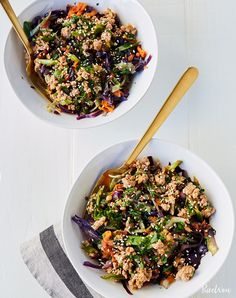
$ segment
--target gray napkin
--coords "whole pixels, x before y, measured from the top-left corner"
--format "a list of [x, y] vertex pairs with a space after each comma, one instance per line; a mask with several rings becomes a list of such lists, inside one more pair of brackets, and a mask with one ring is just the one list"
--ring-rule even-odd
[[50, 227], [31, 240], [22, 244], [21, 249], [21, 254], [24, 261], [30, 271], [39, 283], [47, 292], [51, 297], [58, 298], [86, 298], [101, 297], [86, 287], [73, 267], [65, 253], [60, 229], [60, 225], [50, 226]]

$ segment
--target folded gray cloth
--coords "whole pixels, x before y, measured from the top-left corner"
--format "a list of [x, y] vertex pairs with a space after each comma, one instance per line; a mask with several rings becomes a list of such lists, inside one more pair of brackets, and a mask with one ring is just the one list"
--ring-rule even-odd
[[32, 274], [43, 288], [44, 288], [51, 297], [60, 298], [97, 298], [102, 297], [86, 287], [73, 267], [65, 253], [59, 224], [55, 226], [51, 226], [33, 239], [22, 244], [21, 251], [22, 258]]

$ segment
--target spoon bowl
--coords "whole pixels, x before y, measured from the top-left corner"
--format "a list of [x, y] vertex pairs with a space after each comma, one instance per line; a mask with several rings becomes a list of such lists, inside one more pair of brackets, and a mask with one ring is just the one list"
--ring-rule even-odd
[[49, 97], [46, 90], [47, 90], [46, 85], [40, 78], [34, 69], [33, 55], [33, 51], [26, 35], [15, 13], [8, 0], [0, 0], [0, 2], [9, 18], [13, 26], [13, 27], [22, 43], [25, 49], [27, 55], [26, 72], [27, 76], [32, 88], [36, 90], [42, 97], [48, 100], [49, 100]]
[[112, 176], [116, 176], [124, 173], [128, 166], [135, 160], [152, 138], [161, 125], [162, 125], [173, 110], [198, 77], [198, 69], [195, 67], [189, 67], [185, 72], [177, 83], [173, 90], [169, 96], [164, 103], [162, 107], [145, 133], [134, 149], [129, 157], [126, 161], [122, 166], [118, 168], [114, 168], [106, 170], [98, 179], [91, 193], [95, 193], [101, 185], [106, 185], [104, 186], [109, 187], [111, 178]]

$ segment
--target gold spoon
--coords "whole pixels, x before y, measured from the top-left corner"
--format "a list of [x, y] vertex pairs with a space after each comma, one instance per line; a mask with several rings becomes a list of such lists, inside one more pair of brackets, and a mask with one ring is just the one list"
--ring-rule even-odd
[[50, 99], [46, 90], [46, 84], [40, 79], [39, 75], [35, 72], [34, 67], [33, 56], [33, 52], [31, 46], [27, 37], [21, 25], [10, 4], [8, 0], [0, 0], [0, 4], [1, 3], [9, 18], [13, 26], [13, 27], [21, 41], [26, 51], [28, 58], [27, 56], [26, 72], [28, 79], [33, 88], [43, 97], [48, 100]]
[[92, 193], [95, 193], [99, 187], [99, 186], [104, 185], [108, 187], [110, 183], [111, 177], [109, 176], [115, 176], [124, 173], [128, 166], [135, 160], [152, 138], [155, 133], [164, 122], [182, 98], [198, 77], [198, 69], [194, 67], [189, 67], [186, 71], [182, 76], [167, 99], [151, 124], [141, 139], [136, 146], [131, 154], [122, 166], [118, 168], [109, 169], [104, 172], [99, 178], [96, 183], [93, 189]]

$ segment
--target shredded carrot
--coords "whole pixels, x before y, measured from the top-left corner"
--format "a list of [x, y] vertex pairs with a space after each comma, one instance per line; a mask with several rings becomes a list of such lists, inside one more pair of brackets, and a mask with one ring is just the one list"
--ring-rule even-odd
[[131, 54], [128, 56], [128, 60], [129, 62], [133, 61], [134, 58], [134, 54]]
[[147, 54], [146, 51], [144, 51], [140, 45], [137, 47], [138, 52], [143, 59], [145, 58]]
[[78, 10], [78, 11], [76, 15], [78, 16], [82, 15], [82, 14], [86, 8], [87, 6], [87, 4], [83, 3], [79, 3], [77, 4]]
[[113, 241], [109, 239], [112, 237], [112, 233], [111, 231], [107, 231], [103, 233], [103, 238], [101, 244], [102, 244], [103, 256], [104, 257], [108, 258], [109, 257], [113, 254], [112, 253]]
[[73, 64], [73, 68], [76, 69], [78, 65], [78, 61], [75, 61]]
[[109, 231], [104, 232], [103, 235], [103, 239], [104, 241], [108, 241], [111, 237], [112, 236], [112, 232], [108, 230]]
[[87, 4], [79, 2], [76, 6], [74, 6], [70, 7], [70, 9], [68, 13], [68, 17], [70, 18], [71, 17], [74, 15], [80, 16], [83, 13], [87, 6]]
[[113, 92], [114, 95], [118, 97], [121, 97], [125, 94], [120, 90], [116, 90], [118, 91]]
[[115, 108], [114, 105], [109, 105], [109, 103], [107, 101], [103, 100], [102, 100], [101, 104], [103, 105], [99, 108], [102, 110], [107, 113], [110, 112], [112, 112], [114, 109]]
[[116, 184], [113, 189], [115, 191], [124, 189], [123, 188], [123, 184]]
[[151, 221], [149, 222], [155, 223], [157, 218], [156, 216], [150, 216], [147, 218]]
[[40, 27], [43, 28], [48, 28], [50, 23], [50, 21], [48, 20]]
[[171, 275], [170, 274], [167, 278], [167, 280], [169, 283], [170, 284], [174, 282], [175, 280], [175, 278]]
[[71, 6], [68, 13], [68, 17], [70, 18], [74, 15], [77, 15], [75, 14], [79, 11], [78, 10], [76, 6], [72, 6], [72, 8]]
[[92, 10], [91, 12], [85, 14], [85, 16], [92, 17], [96, 15], [97, 13], [97, 11], [96, 10]]

